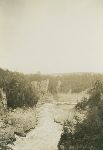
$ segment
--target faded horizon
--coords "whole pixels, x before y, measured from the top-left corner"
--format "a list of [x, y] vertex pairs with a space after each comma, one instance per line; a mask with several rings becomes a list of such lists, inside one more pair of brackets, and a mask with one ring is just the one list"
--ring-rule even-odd
[[39, 71], [44, 74], [58, 73], [85, 72], [99, 72], [103, 73], [103, 41], [102, 43], [103, 35], [103, 2], [100, 0], [54, 0], [0, 0], [0, 68], [7, 69], [14, 71], [17, 71], [25, 73], [35, 73]]

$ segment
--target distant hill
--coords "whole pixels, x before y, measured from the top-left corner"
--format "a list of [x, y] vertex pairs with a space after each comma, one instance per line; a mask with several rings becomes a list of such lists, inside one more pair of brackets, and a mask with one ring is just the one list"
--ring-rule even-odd
[[8, 106], [13, 107], [21, 107], [25, 105], [28, 106], [32, 106], [36, 104], [38, 100], [35, 90], [35, 89], [33, 90], [31, 86], [31, 82], [34, 81], [39, 82], [39, 83], [44, 80], [48, 80], [48, 89], [47, 91], [52, 94], [61, 93], [66, 93], [70, 92], [77, 93], [85, 90], [91, 88], [94, 84], [96, 80], [101, 80], [99, 81], [103, 82], [103, 74], [97, 73], [71, 73], [61, 74], [63, 73], [57, 74], [46, 75], [38, 74], [25, 74], [16, 72], [12, 72], [8, 70], [6, 70], [0, 69], [0, 88], [4, 88], [3, 89], [6, 93], [8, 102]]
[[103, 74], [99, 73], [85, 73], [79, 72], [81, 73], [68, 73], [52, 74], [47, 75], [37, 74], [27, 75], [27, 78], [31, 81], [35, 80], [38, 81], [49, 79], [50, 83], [49, 81], [49, 91], [54, 92], [57, 90], [55, 89], [57, 84], [58, 84], [58, 81], [61, 81], [61, 85], [59, 91], [60, 92], [66, 93], [70, 91], [75, 92], [80, 92], [85, 90], [89, 88], [94, 84], [96, 80], [101, 80], [99, 81], [103, 82]]

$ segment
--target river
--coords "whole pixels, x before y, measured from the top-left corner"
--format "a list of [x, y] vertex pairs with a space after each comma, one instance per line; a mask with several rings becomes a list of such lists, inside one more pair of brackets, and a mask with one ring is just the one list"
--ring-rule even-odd
[[54, 121], [54, 104], [48, 103], [46, 103], [41, 106], [42, 107], [37, 108], [38, 114], [37, 112], [38, 116], [38, 120], [37, 125], [33, 130], [28, 133], [26, 137], [17, 137], [17, 139], [14, 146], [12, 146], [13, 150], [56, 150], [58, 149], [57, 146], [60, 139], [61, 133], [62, 133], [62, 129], [63, 127], [59, 124], [55, 122]]

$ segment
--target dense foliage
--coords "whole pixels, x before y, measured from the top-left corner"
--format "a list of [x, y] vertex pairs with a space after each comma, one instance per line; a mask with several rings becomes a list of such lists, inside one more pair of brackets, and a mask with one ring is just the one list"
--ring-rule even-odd
[[87, 89], [91, 87], [95, 81], [97, 79], [101, 80], [102, 83], [103, 79], [103, 75], [101, 74], [82, 73], [64, 74], [45, 75], [40, 74], [31, 74], [25, 75], [21, 73], [13, 72], [6, 70], [0, 69], [0, 88], [3, 88], [6, 93], [8, 102], [8, 107], [21, 107], [25, 105], [26, 106], [32, 106], [36, 104], [38, 100], [38, 97], [35, 89], [32, 88], [31, 83], [33, 81], [41, 82], [45, 80], [49, 80], [48, 88], [47, 91], [52, 94], [56, 94], [58, 92], [62, 93], [75, 92], [80, 92]]
[[56, 92], [56, 87], [58, 83], [58, 81], [61, 81], [60, 89], [59, 90], [60, 93], [68, 93], [70, 91], [75, 93], [83, 91], [91, 87], [92, 87], [96, 80], [101, 80], [99, 81], [103, 82], [103, 74], [86, 73], [73, 73], [71, 74], [65, 74], [49, 75], [35, 74], [27, 75], [26, 77], [31, 81], [37, 81], [41, 82], [40, 81], [48, 79], [50, 81], [49, 85], [48, 89], [49, 87], [49, 92], [55, 94]]
[[81, 112], [82, 114], [85, 110], [86, 113], [84, 114], [86, 115], [82, 122], [77, 118], [76, 117], [76, 121], [74, 125], [74, 131], [69, 130], [72, 129], [73, 125], [71, 122], [67, 122], [66, 127], [64, 125], [64, 132], [61, 137], [58, 147], [59, 147], [59, 150], [96, 150], [103, 150], [103, 86], [100, 81], [97, 81], [94, 86], [89, 92], [90, 96], [88, 99], [85, 99], [81, 102], [77, 104], [76, 109], [76, 110]]
[[31, 84], [26, 78], [25, 75], [19, 73], [13, 72], [7, 71], [9, 70], [3, 71], [5, 70], [0, 69], [0, 88], [4, 88], [3, 89], [6, 93], [7, 99], [7, 103], [8, 107], [13, 107], [11, 108], [26, 106], [32, 106], [36, 105], [37, 101], [38, 101], [38, 97], [36, 95], [35, 91], [32, 89]]

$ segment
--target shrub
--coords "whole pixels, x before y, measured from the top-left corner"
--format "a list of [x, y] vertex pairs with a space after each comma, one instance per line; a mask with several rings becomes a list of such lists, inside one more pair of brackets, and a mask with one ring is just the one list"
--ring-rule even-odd
[[[75, 150], [103, 150], [103, 86], [100, 81], [97, 81], [92, 89], [89, 91], [90, 97], [85, 102], [85, 98], [81, 103], [77, 104], [76, 109], [79, 110], [83, 111], [87, 109], [87, 114], [84, 120], [81, 122], [77, 120], [76, 119], [76, 123], [74, 126], [74, 131], [72, 132], [69, 130], [67, 133], [63, 132], [63, 135], [68, 134], [66, 135], [70, 136], [72, 137], [68, 139], [68, 138], [63, 141], [62, 139], [63, 136], [62, 135], [59, 144], [59, 150], [64, 150], [62, 149], [60, 149], [60, 145], [64, 145], [64, 149], [67, 150], [70, 150], [71, 148]], [[67, 127], [68, 127], [72, 128], [68, 122]], [[63, 142], [61, 143], [62, 140]]]

